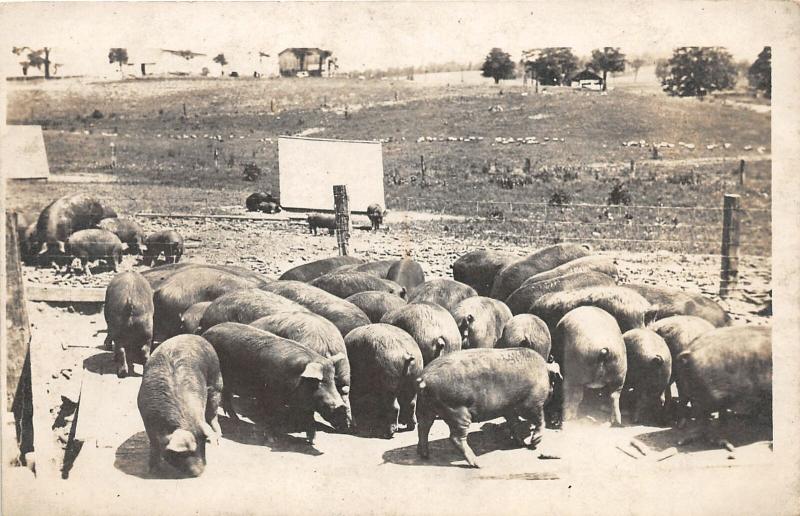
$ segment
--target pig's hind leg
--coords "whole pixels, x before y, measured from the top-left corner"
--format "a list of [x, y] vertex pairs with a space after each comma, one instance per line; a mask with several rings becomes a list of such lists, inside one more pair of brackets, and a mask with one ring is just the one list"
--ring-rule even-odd
[[520, 447], [525, 446], [524, 440], [530, 433], [528, 425], [526, 422], [520, 420], [516, 413], [512, 413], [504, 416], [509, 426], [509, 430], [511, 435], [511, 439]]
[[234, 409], [233, 402], [233, 398], [232, 393], [228, 390], [223, 390], [222, 395], [222, 406], [227, 416], [233, 421], [238, 423], [240, 420]]
[[443, 418], [447, 423], [450, 429], [450, 441], [459, 452], [463, 455], [467, 462], [471, 467], [478, 468], [476, 456], [467, 441], [467, 436], [471, 422], [471, 415], [469, 411], [466, 407], [458, 407], [460, 408], [448, 409], [446, 414], [443, 414]]

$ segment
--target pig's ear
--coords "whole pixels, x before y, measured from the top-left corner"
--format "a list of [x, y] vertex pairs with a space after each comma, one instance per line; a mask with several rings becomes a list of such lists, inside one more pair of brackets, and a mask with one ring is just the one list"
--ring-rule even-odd
[[466, 318], [467, 322], [471, 324], [472, 323], [474, 322], [474, 316], [472, 314], [468, 314]]
[[182, 429], [177, 429], [169, 436], [169, 440], [165, 448], [175, 453], [183, 453], [196, 451], [197, 445], [194, 435], [189, 431]]
[[301, 377], [304, 378], [314, 379], [319, 381], [323, 381], [323, 367], [321, 363], [315, 362], [310, 362], [301, 374]]
[[347, 358], [345, 354], [345, 353], [340, 352], [330, 357], [330, 360], [334, 363], [336, 363]]

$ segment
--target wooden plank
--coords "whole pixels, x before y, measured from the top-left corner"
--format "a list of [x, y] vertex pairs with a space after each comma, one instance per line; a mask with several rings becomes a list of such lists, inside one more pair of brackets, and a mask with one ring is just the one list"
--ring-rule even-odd
[[740, 233], [740, 196], [735, 194], [724, 194], [723, 228], [721, 256], [721, 268], [720, 297], [724, 299], [737, 289], [738, 283], [738, 268]]
[[16, 227], [17, 223], [17, 213], [9, 211], [6, 215], [6, 283], [5, 288], [6, 296], [4, 300], [6, 317], [6, 348], [5, 365], [7, 404], [11, 405], [19, 384], [31, 336], [29, 320], [27, 311], [25, 291], [22, 276]]
[[217, 219], [240, 220], [254, 221], [273, 222], [279, 222], [286, 221], [287, 217], [283, 216], [279, 217], [261, 217], [245, 215], [225, 215], [211, 214], [205, 215], [199, 214], [177, 213], [161, 213], [141, 212], [134, 215], [138, 217], [149, 218], [166, 218], [189, 219]]
[[50, 285], [28, 285], [26, 288], [26, 296], [30, 301], [59, 302], [74, 302], [97, 303], [103, 303], [105, 299], [105, 288], [100, 288], [62, 287]]

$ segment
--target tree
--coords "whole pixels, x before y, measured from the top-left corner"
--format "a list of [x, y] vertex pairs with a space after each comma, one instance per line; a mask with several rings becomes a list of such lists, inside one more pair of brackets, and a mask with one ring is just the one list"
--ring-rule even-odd
[[662, 84], [670, 74], [669, 60], [665, 58], [661, 58], [656, 61], [655, 75]]
[[221, 75], [224, 75], [224, 66], [228, 64], [228, 62], [225, 57], [223, 53], [221, 53], [214, 57], [212, 61], [219, 64], [221, 68]]
[[560, 85], [563, 81], [565, 76], [578, 68], [578, 60], [569, 47], [551, 47], [540, 49], [534, 49], [523, 51], [523, 58], [526, 64], [526, 69], [531, 72], [533, 79], [537, 81], [537, 87], [539, 83], [546, 85]]
[[589, 66], [596, 71], [602, 71], [603, 81], [602, 91], [607, 91], [607, 72], [622, 72], [625, 68], [625, 54], [621, 53], [619, 47], [604, 47], [602, 50], [596, 49], [592, 51], [592, 57]]
[[771, 47], [767, 46], [759, 53], [757, 58], [750, 67], [748, 73], [748, 77], [751, 87], [764, 92], [764, 94], [767, 98], [771, 98]]
[[638, 57], [629, 61], [630, 66], [634, 71], [634, 82], [637, 81], [639, 69], [646, 64], [646, 60], [640, 57]]
[[111, 48], [108, 55], [109, 60], [109, 64], [118, 63], [120, 73], [122, 73], [122, 66], [128, 63], [128, 54], [126, 48]]
[[501, 79], [510, 79], [514, 78], [514, 73], [515, 65], [511, 59], [509, 54], [504, 52], [499, 48], [493, 48], [486, 57], [481, 69], [483, 77], [490, 77], [494, 79], [495, 84], [498, 84]]
[[39, 70], [44, 66], [44, 72], [46, 80], [50, 78], [50, 64], [51, 66], [50, 56], [51, 48], [45, 47], [35, 51], [29, 47], [26, 46], [22, 47], [13, 47], [11, 52], [16, 55], [20, 55], [27, 50], [31, 51], [27, 55], [27, 61], [19, 62], [23, 69], [23, 74], [27, 76], [27, 71], [29, 67], [34, 67]]
[[662, 82], [663, 89], [672, 95], [682, 96], [702, 96], [712, 91], [730, 89], [734, 87], [736, 80], [736, 69], [730, 53], [722, 47], [681, 47], [674, 50], [673, 55], [668, 62], [670, 69], [669, 75]]

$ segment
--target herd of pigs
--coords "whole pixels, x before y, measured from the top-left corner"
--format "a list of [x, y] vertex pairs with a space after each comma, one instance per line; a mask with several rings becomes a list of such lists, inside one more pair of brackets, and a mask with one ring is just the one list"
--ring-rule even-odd
[[[151, 445], [150, 468], [156, 472], [166, 464], [184, 475], [197, 476], [205, 470], [205, 444], [219, 439], [218, 407], [238, 422], [232, 395], [254, 400], [250, 414], [270, 443], [284, 432], [305, 431], [309, 442], [314, 443], [317, 413], [337, 431], [390, 438], [399, 429], [418, 430], [418, 455], [428, 458], [428, 433], [437, 417], [449, 425], [451, 442], [472, 467], [478, 464], [466, 438], [471, 423], [504, 417], [514, 443], [534, 448], [541, 442], [543, 426], [558, 428], [576, 418], [585, 392], [605, 407], [612, 425], [622, 425], [621, 406], [631, 411], [633, 423], [644, 419], [681, 426], [693, 417], [705, 431], [714, 412], [723, 420], [733, 414], [770, 420], [772, 392], [772, 354], [770, 326], [733, 325], [726, 311], [711, 299], [678, 289], [638, 284], [618, 284], [616, 263], [580, 244], [563, 243], [539, 249], [523, 258], [485, 249], [468, 252], [452, 263], [453, 278], [425, 278], [421, 265], [409, 257], [369, 262], [350, 256], [331, 257], [293, 267], [275, 281], [241, 266], [175, 263], [115, 275], [107, 288], [104, 311], [108, 327], [107, 347], [113, 351], [118, 376], [133, 374], [134, 361], [145, 365], [137, 402]], [[61, 241], [48, 233], [50, 221], [39, 219], [40, 245], [60, 248]]]

